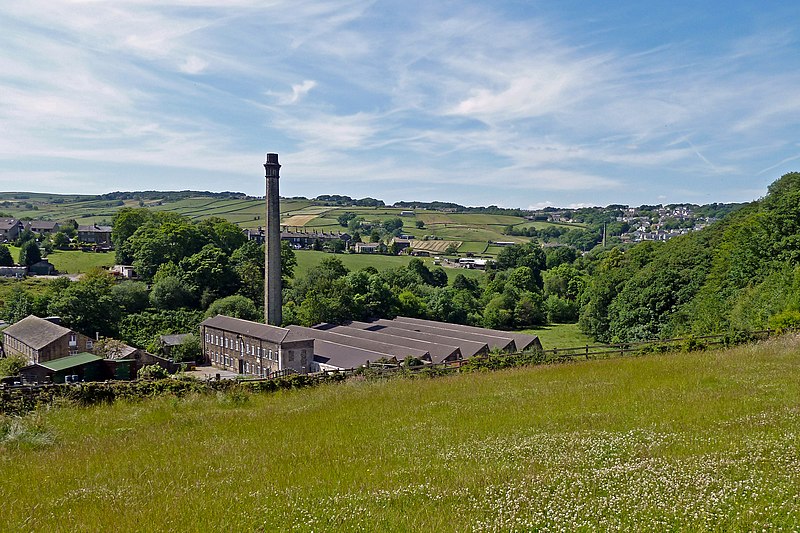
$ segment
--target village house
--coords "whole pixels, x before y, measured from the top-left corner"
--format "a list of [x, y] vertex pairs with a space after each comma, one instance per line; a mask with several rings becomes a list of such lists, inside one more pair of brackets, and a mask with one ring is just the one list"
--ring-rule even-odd
[[8, 327], [3, 330], [3, 344], [6, 356], [15, 355], [20, 355], [26, 359], [29, 364], [36, 364], [61, 358], [92, 350], [94, 342], [91, 338], [55, 323], [56, 319], [43, 319], [30, 314], [29, 316]]
[[50, 235], [56, 233], [60, 230], [60, 226], [58, 222], [54, 221], [36, 220], [32, 220], [25, 223], [26, 228], [32, 232], [41, 235]]
[[378, 253], [379, 248], [381, 243], [367, 243], [359, 242], [354, 244], [354, 249], [356, 253]]
[[314, 340], [305, 335], [283, 328], [220, 315], [202, 321], [201, 332], [202, 352], [207, 362], [217, 368], [238, 373], [266, 377], [279, 372], [309, 373], [314, 355]]
[[78, 230], [78, 241], [84, 243], [92, 244], [100, 248], [112, 248], [112, 243], [111, 236], [112, 230], [111, 226], [93, 224], [91, 225], [79, 225]]
[[12, 218], [2, 218], [0, 221], [0, 242], [10, 242], [16, 240], [19, 235], [24, 229], [24, 224], [22, 221]]

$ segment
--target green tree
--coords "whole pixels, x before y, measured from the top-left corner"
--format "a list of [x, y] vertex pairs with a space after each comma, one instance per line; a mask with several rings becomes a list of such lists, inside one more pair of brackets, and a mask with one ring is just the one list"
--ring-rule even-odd
[[172, 347], [170, 354], [174, 362], [192, 362], [199, 361], [202, 356], [202, 349], [199, 337], [193, 334], [188, 334], [179, 345]]
[[223, 315], [241, 319], [255, 321], [262, 318], [261, 314], [254, 304], [252, 300], [240, 295], [232, 295], [217, 300], [210, 305], [206, 312], [206, 316], [211, 317], [218, 315]]
[[112, 239], [116, 252], [116, 261], [120, 264], [132, 264], [134, 258], [133, 254], [134, 248], [127, 246], [127, 241], [138, 229], [154, 219], [153, 212], [147, 209], [121, 208], [114, 216], [112, 220]]
[[21, 248], [19, 254], [19, 264], [23, 266], [30, 266], [42, 260], [41, 252], [37, 243], [33, 240], [29, 240], [24, 243]]
[[110, 274], [100, 269], [94, 269], [83, 276], [79, 281], [70, 283], [64, 290], [53, 296], [48, 306], [48, 313], [60, 317], [69, 327], [89, 335], [96, 333], [111, 337], [115, 336], [121, 311], [119, 304], [115, 300], [111, 291], [116, 282]]
[[9, 249], [6, 245], [0, 243], [0, 266], [13, 266], [14, 264], [13, 258]]
[[5, 301], [4, 305], [0, 310], [0, 316], [10, 323], [15, 323], [34, 313], [34, 298], [25, 290], [19, 286], [14, 286]]
[[23, 356], [17, 355], [12, 355], [4, 358], [0, 358], [0, 377], [13, 376], [17, 376], [21, 370], [23, 368], [28, 365], [28, 361]]
[[172, 310], [184, 307], [190, 307], [196, 304], [198, 300], [191, 290], [180, 278], [173, 276], [165, 276], [155, 283], [152, 288], [150, 294], [150, 302], [153, 307], [163, 310]]
[[135, 313], [140, 312], [147, 308], [149, 304], [149, 292], [146, 284], [138, 281], [124, 281], [112, 287], [111, 292], [113, 298], [126, 313]]

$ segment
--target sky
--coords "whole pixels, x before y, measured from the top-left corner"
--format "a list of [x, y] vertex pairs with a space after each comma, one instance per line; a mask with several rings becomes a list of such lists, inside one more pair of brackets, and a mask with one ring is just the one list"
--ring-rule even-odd
[[526, 208], [752, 201], [764, 195], [770, 183], [800, 166], [800, 1], [672, 1], [400, 0], [3, 0], [0, 4], [0, 190], [96, 194], [121, 190], [212, 190], [264, 195], [264, 153], [280, 153], [282, 196], [346, 195], [394, 201], [411, 200]]

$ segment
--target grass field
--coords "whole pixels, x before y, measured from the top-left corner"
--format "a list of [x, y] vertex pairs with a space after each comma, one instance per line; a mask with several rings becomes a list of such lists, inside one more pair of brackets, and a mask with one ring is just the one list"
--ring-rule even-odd
[[599, 345], [592, 338], [582, 333], [579, 328], [577, 323], [571, 323], [569, 324], [553, 324], [543, 327], [524, 330], [522, 332], [539, 336], [541, 342], [545, 350], [567, 348], [572, 348], [590, 345], [590, 346]]
[[[326, 257], [335, 257], [341, 260], [349, 270], [356, 271], [366, 267], [372, 266], [379, 270], [394, 268], [406, 265], [412, 258], [408, 256], [392, 256], [373, 254], [330, 254], [325, 252], [302, 250], [295, 251], [298, 263], [294, 276], [303, 275], [311, 268], [317, 265]], [[483, 271], [455, 268], [444, 268], [450, 282], [459, 272], [470, 278], [477, 278], [483, 275]], [[421, 258], [429, 268], [434, 268], [431, 258]]]
[[800, 524], [800, 341], [795, 337], [733, 350], [606, 360], [418, 380], [355, 381], [318, 388], [256, 396], [222, 394], [216, 397], [162, 398], [88, 408], [56, 408], [22, 420], [5, 420], [0, 447], [0, 531], [485, 531], [580, 530], [729, 531], [796, 530]]
[[[104, 253], [86, 252], [75, 250], [55, 250], [44, 259], [51, 262], [59, 272], [63, 274], [67, 273], [69, 274], [84, 273], [96, 267], [107, 268], [115, 264], [115, 255], [113, 251]], [[19, 259], [19, 247], [9, 246], [9, 249], [15, 261]]]

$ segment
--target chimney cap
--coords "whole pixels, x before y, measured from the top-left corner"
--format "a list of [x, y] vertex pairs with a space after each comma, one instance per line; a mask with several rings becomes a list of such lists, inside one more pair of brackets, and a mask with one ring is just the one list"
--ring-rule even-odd
[[278, 158], [278, 154], [276, 153], [267, 153], [265, 157], [265, 164], [279, 164]]

